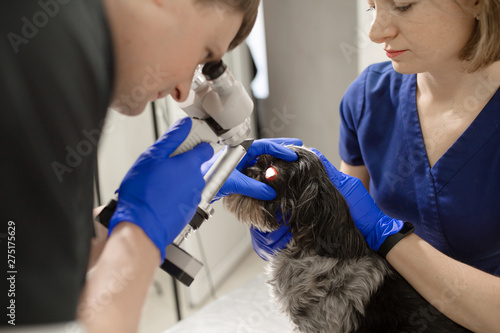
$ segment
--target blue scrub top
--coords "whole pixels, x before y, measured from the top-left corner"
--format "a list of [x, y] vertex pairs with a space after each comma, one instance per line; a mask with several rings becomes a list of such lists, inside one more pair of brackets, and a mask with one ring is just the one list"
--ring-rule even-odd
[[[403, 75], [395, 72], [390, 62], [369, 66], [349, 88], [342, 101], [340, 108], [341, 121], [339, 150], [342, 160], [351, 165], [365, 165], [370, 175], [370, 192], [377, 204], [386, 215], [414, 223], [418, 235], [446, 255], [482, 270], [500, 276], [500, 88], [493, 97], [465, 132], [431, 168], [429, 164], [418, 117], [416, 101], [416, 75]], [[472, 93], [466, 102], [472, 105], [476, 100]]]

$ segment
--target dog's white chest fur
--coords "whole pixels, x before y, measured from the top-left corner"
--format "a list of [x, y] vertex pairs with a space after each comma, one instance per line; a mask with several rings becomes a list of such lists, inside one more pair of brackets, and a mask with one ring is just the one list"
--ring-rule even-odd
[[369, 255], [357, 260], [346, 260], [340, 261], [334, 258], [328, 258], [315, 255], [303, 254], [298, 260], [291, 257], [290, 245], [286, 250], [270, 259], [267, 269], [274, 300], [297, 326], [296, 332], [328, 332], [345, 333], [355, 331], [357, 327], [357, 316], [364, 314], [364, 309], [374, 292], [381, 286], [388, 271], [386, 264], [374, 255]]

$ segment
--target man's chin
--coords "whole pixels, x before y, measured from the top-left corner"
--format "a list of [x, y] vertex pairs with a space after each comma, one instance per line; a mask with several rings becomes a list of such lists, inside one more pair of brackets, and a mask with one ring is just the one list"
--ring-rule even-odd
[[123, 101], [119, 100], [116, 100], [111, 103], [110, 108], [111, 108], [120, 113], [127, 116], [136, 116], [142, 114], [145, 109], [148, 103], [147, 101], [143, 102], [131, 103], [127, 103]]

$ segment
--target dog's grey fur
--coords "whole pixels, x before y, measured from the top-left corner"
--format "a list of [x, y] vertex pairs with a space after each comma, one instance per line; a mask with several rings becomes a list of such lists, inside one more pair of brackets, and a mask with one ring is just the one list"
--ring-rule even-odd
[[[330, 181], [319, 158], [307, 148], [291, 146], [299, 157], [298, 162], [288, 163], [268, 155], [261, 156], [254, 165], [244, 172], [249, 176], [272, 186], [277, 192], [276, 200], [262, 201], [239, 195], [228, 196], [225, 200], [225, 206], [241, 220], [263, 231], [272, 231], [278, 229], [284, 217], [290, 227], [293, 237], [286, 249], [269, 258], [268, 273], [274, 299], [296, 325], [296, 332], [346, 333], [351, 332], [450, 332], [469, 332], [442, 315], [419, 295], [413, 289], [383, 258], [369, 248], [351, 218], [348, 207], [344, 199]], [[265, 180], [265, 172], [271, 165], [279, 172], [275, 180]]]

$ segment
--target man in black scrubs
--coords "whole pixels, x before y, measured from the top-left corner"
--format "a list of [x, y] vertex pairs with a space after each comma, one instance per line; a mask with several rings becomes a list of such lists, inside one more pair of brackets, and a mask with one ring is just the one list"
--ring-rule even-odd
[[[200, 190], [203, 185], [199, 167], [213, 152], [204, 148], [183, 157], [182, 163], [193, 166], [184, 179], [196, 179], [197, 183], [173, 186], [175, 183], [161, 182], [162, 187], [151, 188], [154, 177], [168, 178], [168, 169], [176, 165], [163, 155], [159, 163], [155, 152], [171, 149], [190, 128], [190, 123], [179, 124], [161, 143], [143, 155], [142, 160], [149, 167], [135, 166], [127, 176], [128, 183], [120, 188], [120, 197], [133, 198], [122, 204], [122, 218], [117, 220], [93, 271], [86, 277], [93, 233], [93, 176], [97, 145], [108, 105], [130, 116], [142, 112], [149, 101], [170, 94], [178, 101], [186, 100], [196, 65], [219, 59], [229, 49], [235, 47], [251, 32], [259, 1], [230, 1], [231, 8], [225, 0], [13, 0], [3, 4], [0, 11], [0, 224], [1, 265], [3, 283], [1, 292], [4, 302], [0, 327], [29, 328], [34, 331], [136, 331], [148, 287], [163, 255], [164, 247], [188, 222], [185, 218], [165, 222], [151, 217], [147, 221], [135, 221], [131, 211], [140, 211], [139, 218], [159, 207], [149, 203], [148, 197], [169, 197], [163, 202], [166, 212], [183, 203], [194, 209], [193, 188]], [[129, 193], [146, 193], [143, 202]], [[167, 177], [156, 171], [166, 169]]]

